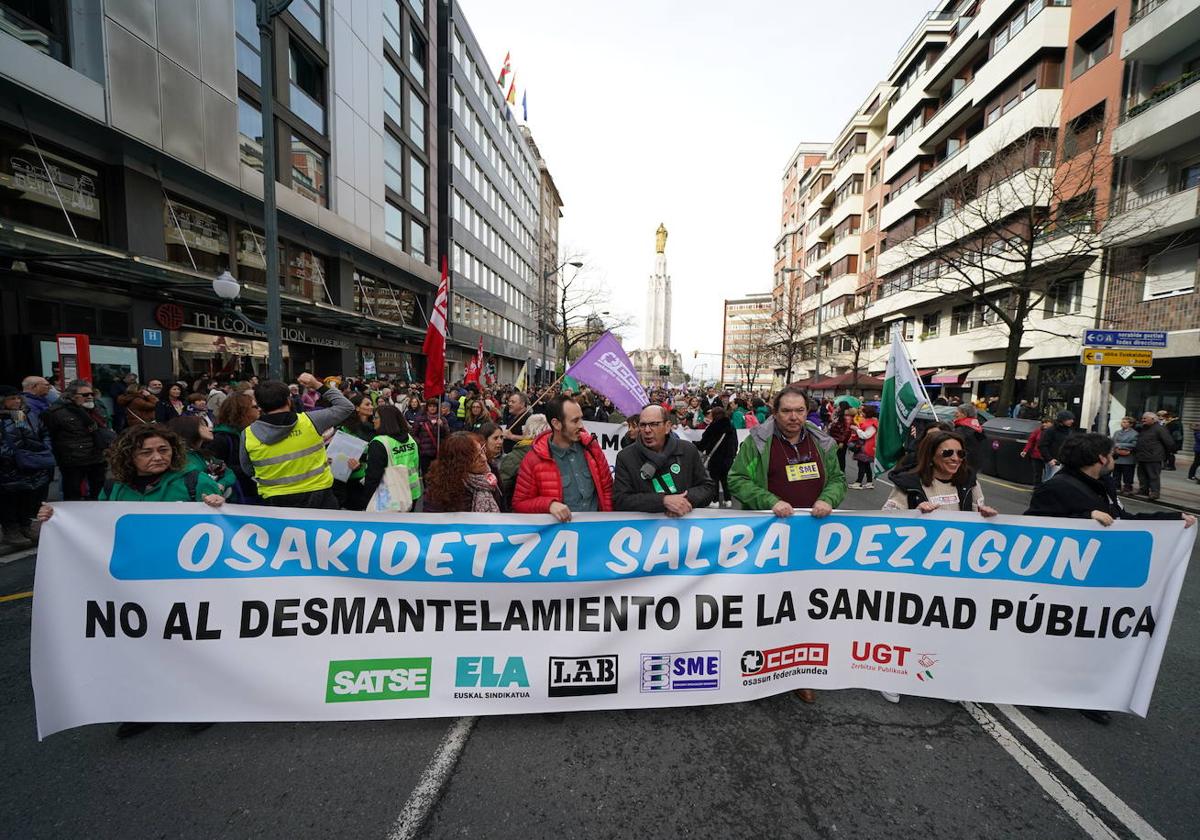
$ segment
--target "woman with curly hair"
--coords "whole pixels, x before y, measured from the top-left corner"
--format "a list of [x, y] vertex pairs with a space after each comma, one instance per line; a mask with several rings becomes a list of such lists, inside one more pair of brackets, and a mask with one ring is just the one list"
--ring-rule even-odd
[[[188, 469], [188, 452], [183, 440], [173, 431], [161, 425], [145, 425], [127, 428], [107, 450], [106, 456], [113, 478], [106, 483], [99, 496], [100, 501], [148, 502], [201, 501], [213, 507], [219, 507], [225, 502], [220, 486], [207, 475]], [[43, 503], [36, 517], [44, 523], [53, 515], [53, 507]]]
[[437, 459], [433, 461], [427, 474], [424, 498], [426, 512], [501, 512], [498, 499], [499, 488], [495, 477], [489, 468], [483, 448], [476, 435], [469, 432], [455, 432], [445, 439]]

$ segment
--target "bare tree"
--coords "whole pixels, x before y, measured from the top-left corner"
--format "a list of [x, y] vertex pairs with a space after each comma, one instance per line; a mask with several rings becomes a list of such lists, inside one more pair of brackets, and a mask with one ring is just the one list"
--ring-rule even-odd
[[765, 335], [769, 358], [776, 368], [783, 368], [784, 386], [793, 381], [793, 370], [797, 362], [803, 358], [802, 354], [803, 314], [800, 307], [801, 300], [794, 289], [786, 293], [784, 305], [768, 323]]
[[[969, 317], [971, 327], [989, 326], [1003, 336], [1005, 368], [999, 398], [1002, 410], [1013, 402], [1018, 361], [1028, 333], [1051, 332], [1049, 325], [1031, 326], [1031, 316], [1046, 302], [1096, 263], [1109, 243], [1154, 229], [1146, 214], [1124, 214], [1118, 199], [1110, 193], [1112, 159], [1102, 151], [1107, 132], [1104, 120], [1084, 116], [1061, 132], [1035, 131], [988, 155], [979, 167], [952, 175], [919, 201], [922, 208], [899, 230], [888, 231], [908, 265], [883, 279], [883, 294], [911, 288], [949, 301], [956, 308], [951, 317]], [[965, 144], [908, 183], [937, 175], [939, 167], [955, 168], [952, 158], [967, 148]]]
[[623, 313], [609, 311], [610, 293], [601, 284], [591, 279], [586, 268], [575, 271], [558, 284], [555, 296], [535, 305], [537, 321], [550, 337], [552, 344], [556, 347], [559, 368], [564, 371], [568, 362], [576, 358], [606, 331], [618, 333], [632, 325], [631, 318]]
[[858, 388], [861, 367], [872, 345], [872, 337], [875, 323], [870, 317], [867, 294], [861, 294], [856, 297], [857, 308], [845, 316], [845, 323], [831, 331], [835, 348], [843, 348], [838, 351], [844, 359], [848, 356], [852, 378], [846, 389], [852, 393]]

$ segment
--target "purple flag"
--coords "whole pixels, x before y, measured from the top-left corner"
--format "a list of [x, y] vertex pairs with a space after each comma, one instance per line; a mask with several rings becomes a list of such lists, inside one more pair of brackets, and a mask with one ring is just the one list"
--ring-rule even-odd
[[640, 382], [629, 358], [611, 332], [606, 332], [569, 369], [570, 375], [581, 382], [587, 384], [606, 397], [626, 416], [637, 415], [649, 402], [648, 395]]

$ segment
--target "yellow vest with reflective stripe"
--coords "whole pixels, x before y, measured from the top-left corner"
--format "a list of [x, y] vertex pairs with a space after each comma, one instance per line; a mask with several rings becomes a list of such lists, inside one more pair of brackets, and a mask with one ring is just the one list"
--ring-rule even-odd
[[328, 464], [323, 438], [306, 414], [299, 414], [295, 425], [289, 435], [278, 442], [267, 444], [258, 439], [248, 426], [245, 431], [245, 444], [248, 456], [254, 468], [254, 478], [258, 486], [259, 495], [265, 498], [322, 490], [333, 486], [333, 477]]

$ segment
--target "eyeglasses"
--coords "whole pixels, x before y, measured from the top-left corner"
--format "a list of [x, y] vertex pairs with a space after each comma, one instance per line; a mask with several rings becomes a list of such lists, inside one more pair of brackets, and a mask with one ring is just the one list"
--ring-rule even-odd
[[80, 397], [89, 397], [94, 396], [94, 392], [76, 392], [76, 395]]
[[638, 426], [639, 429], [651, 429], [659, 427], [663, 425], [665, 421], [652, 421], [654, 422], [639, 423]]
[[948, 458], [963, 459], [965, 456], [962, 450], [950, 449], [941, 449], [938, 454], [944, 458]]

